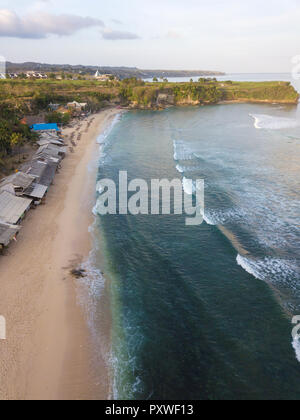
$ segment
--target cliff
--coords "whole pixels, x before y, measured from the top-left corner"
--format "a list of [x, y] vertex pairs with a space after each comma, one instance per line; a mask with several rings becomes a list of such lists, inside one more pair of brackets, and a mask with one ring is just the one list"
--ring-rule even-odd
[[35, 114], [46, 109], [51, 102], [63, 105], [73, 101], [82, 102], [87, 102], [91, 111], [97, 111], [108, 105], [120, 105], [131, 108], [148, 109], [159, 109], [171, 106], [199, 105], [214, 104], [222, 102], [259, 102], [291, 104], [297, 104], [300, 96], [289, 82], [218, 82], [214, 79], [201, 79], [197, 82], [181, 83], [146, 83], [135, 78], [131, 78], [120, 81], [102, 82], [87, 80], [79, 80], [75, 81], [65, 80], [60, 81], [54, 80], [0, 80], [0, 100], [2, 104], [7, 104], [18, 110], [18, 114]]
[[259, 83], [237, 82], [225, 82], [207, 81], [205, 82], [150, 84], [143, 86], [135, 86], [128, 89], [126, 96], [127, 104], [129, 108], [149, 109], [159, 109], [171, 106], [192, 106], [232, 102], [243, 103], [243, 102], [264, 103], [298, 104], [299, 99], [299, 95], [290, 83], [286, 82], [263, 82]]

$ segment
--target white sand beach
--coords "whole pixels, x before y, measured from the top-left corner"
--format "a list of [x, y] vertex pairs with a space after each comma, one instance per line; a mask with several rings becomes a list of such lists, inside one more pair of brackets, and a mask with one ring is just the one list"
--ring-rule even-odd
[[[96, 373], [90, 363], [91, 346], [89, 333], [81, 306], [77, 303], [76, 294], [77, 282], [70, 274], [70, 267], [88, 256], [91, 246], [91, 236], [88, 230], [93, 221], [92, 209], [94, 196], [96, 174], [88, 170], [89, 162], [97, 156], [98, 150], [96, 139], [119, 111], [115, 109], [109, 109], [90, 117], [78, 127], [64, 130], [65, 135], [69, 137], [72, 131], [76, 130], [74, 153], [69, 153], [62, 163], [62, 168], [56, 177], [46, 199], [46, 203], [31, 211], [22, 223], [22, 227], [17, 243], [13, 243], [0, 259], [0, 314], [5, 316], [7, 324], [7, 341], [0, 341], [0, 399], [19, 399], [23, 400], [38, 399], [107, 399], [109, 394], [108, 374], [104, 361]], [[82, 133], [80, 141], [76, 142], [78, 130]], [[101, 382], [95, 380], [95, 374], [101, 374]], [[92, 119], [89, 128], [88, 122]]]

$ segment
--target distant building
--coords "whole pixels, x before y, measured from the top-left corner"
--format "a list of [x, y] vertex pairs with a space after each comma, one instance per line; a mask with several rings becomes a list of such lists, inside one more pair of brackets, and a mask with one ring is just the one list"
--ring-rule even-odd
[[86, 103], [79, 103], [75, 101], [71, 102], [70, 101], [67, 105], [67, 106], [69, 109], [73, 109], [79, 111], [84, 111], [87, 107], [88, 104]]
[[113, 79], [114, 80], [117, 78], [114, 75], [110, 74], [100, 74], [99, 69], [95, 74], [94, 78], [95, 77], [98, 81], [100, 81], [104, 82], [109, 81]]
[[50, 103], [48, 106], [48, 109], [51, 111], [57, 111], [59, 109], [60, 105], [61, 104], [54, 104]]
[[26, 73], [26, 77], [28, 78], [41, 79], [46, 79], [49, 77], [46, 74], [32, 71], [30, 71]]

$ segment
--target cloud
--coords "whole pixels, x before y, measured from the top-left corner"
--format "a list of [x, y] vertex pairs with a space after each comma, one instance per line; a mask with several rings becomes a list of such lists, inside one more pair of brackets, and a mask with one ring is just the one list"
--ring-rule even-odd
[[68, 14], [55, 15], [47, 13], [39, 12], [22, 17], [19, 16], [14, 12], [7, 9], [0, 9], [0, 37], [28, 38], [31, 39], [42, 39], [52, 34], [60, 36], [66, 36], [71, 35], [82, 29], [92, 27], [104, 27], [104, 23], [99, 19], [88, 17], [84, 17]]
[[111, 20], [114, 24], [121, 25], [123, 24], [123, 22], [117, 19], [111, 19]]
[[109, 29], [106, 29], [102, 31], [102, 35], [105, 40], [113, 40], [111, 41], [120, 40], [131, 40], [140, 39], [140, 37], [136, 34], [130, 32], [113, 30]]
[[171, 39], [178, 39], [182, 38], [182, 34], [180, 32], [173, 30], [169, 30], [167, 34], [166, 33], [166, 38]]

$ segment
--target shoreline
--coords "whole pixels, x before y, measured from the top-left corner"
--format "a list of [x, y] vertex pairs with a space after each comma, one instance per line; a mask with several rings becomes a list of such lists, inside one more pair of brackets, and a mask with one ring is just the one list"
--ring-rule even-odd
[[122, 109], [129, 111], [135, 111], [139, 110], [144, 111], [163, 111], [167, 109], [174, 108], [203, 107], [210, 106], [223, 105], [238, 104], [271, 105], [278, 105], [297, 106], [299, 102], [295, 102], [280, 100], [261, 100], [239, 99], [234, 100], [223, 100], [218, 102], [196, 103], [192, 102], [188, 103], [188, 102], [183, 103], [171, 104], [164, 106], [151, 106], [146, 107], [140, 106], [124, 106]]
[[[95, 140], [107, 127], [112, 120], [121, 111], [116, 109], [108, 109], [90, 117], [73, 128], [65, 129], [63, 134], [67, 136], [74, 130], [80, 130], [83, 135], [72, 153], [68, 153], [62, 164], [62, 168], [56, 176], [47, 196], [45, 204], [30, 212], [22, 223], [23, 227], [16, 243], [12, 244], [0, 260], [0, 314], [5, 316], [7, 324], [7, 341], [0, 341], [0, 400], [54, 400], [107, 399], [109, 395], [109, 373], [103, 357], [96, 369], [92, 365], [92, 350], [91, 335], [86, 322], [83, 308], [79, 305], [77, 297], [78, 283], [70, 274], [70, 270], [77, 267], [88, 257], [92, 247], [92, 236], [89, 232], [89, 227], [93, 224], [94, 218], [92, 211], [94, 203], [97, 165], [95, 161], [99, 154], [99, 145]], [[107, 320], [110, 312], [105, 307]], [[88, 129], [87, 122], [94, 119]], [[101, 374], [101, 382], [96, 381]]]

